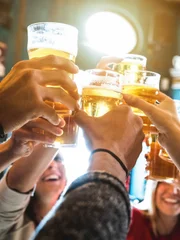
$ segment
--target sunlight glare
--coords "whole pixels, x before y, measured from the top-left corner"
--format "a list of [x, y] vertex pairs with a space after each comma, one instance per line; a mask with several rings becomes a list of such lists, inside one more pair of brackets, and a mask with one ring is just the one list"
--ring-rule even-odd
[[125, 54], [129, 52], [136, 46], [137, 38], [136, 32], [132, 25], [123, 17], [114, 13], [110, 12], [100, 12], [91, 16], [88, 20], [86, 24], [86, 34], [88, 42], [88, 46], [89, 46], [97, 50], [106, 54], [113, 55], [118, 55]]

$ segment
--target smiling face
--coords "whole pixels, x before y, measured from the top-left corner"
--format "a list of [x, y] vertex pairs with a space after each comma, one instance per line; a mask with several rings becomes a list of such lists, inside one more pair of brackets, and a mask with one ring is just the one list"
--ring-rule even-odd
[[171, 216], [173, 217], [178, 215], [179, 213], [180, 215], [180, 190], [172, 185], [164, 182], [162, 182], [158, 184], [156, 192], [156, 196], [155, 201], [156, 199], [156, 205], [160, 212], [161, 212], [166, 215]]
[[65, 170], [64, 166], [62, 162], [53, 160], [46, 170], [41, 176], [38, 182], [37, 181], [36, 191], [35, 193], [37, 197], [41, 197], [46, 198], [46, 197], [51, 198], [58, 198], [64, 189], [66, 185], [66, 177]]

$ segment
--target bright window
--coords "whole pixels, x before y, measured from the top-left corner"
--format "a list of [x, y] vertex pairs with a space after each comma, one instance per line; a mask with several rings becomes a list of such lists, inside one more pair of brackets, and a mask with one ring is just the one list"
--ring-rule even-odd
[[87, 22], [86, 25], [86, 32], [87, 42], [88, 46], [98, 51], [108, 55], [116, 55], [116, 56], [127, 53], [133, 50], [136, 45], [137, 41], [137, 35], [135, 29], [127, 19], [117, 14], [110, 12], [98, 12], [90, 17]]

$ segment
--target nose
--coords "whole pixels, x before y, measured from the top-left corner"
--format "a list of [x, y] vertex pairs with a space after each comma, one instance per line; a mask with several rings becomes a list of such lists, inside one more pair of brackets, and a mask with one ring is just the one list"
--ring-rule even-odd
[[50, 169], [57, 166], [57, 165], [56, 161], [53, 160], [50, 164], [48, 168], [49, 169]]
[[178, 187], [174, 186], [173, 187], [173, 194], [176, 195], [180, 194], [180, 189]]

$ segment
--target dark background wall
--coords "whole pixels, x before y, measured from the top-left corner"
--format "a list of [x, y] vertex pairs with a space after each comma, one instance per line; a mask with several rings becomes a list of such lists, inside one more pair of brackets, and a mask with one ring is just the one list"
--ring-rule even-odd
[[55, 21], [75, 25], [79, 30], [79, 51], [76, 63], [78, 64], [81, 69], [93, 68], [99, 60], [104, 54], [95, 51], [86, 46], [85, 29], [85, 24], [89, 16], [98, 11], [110, 11], [124, 15], [128, 19], [133, 23], [137, 30], [139, 37], [139, 42], [133, 52], [133, 53], [142, 54], [148, 58], [147, 68], [151, 70], [159, 72], [164, 77], [169, 77], [169, 68], [171, 67], [172, 57], [175, 55], [180, 54], [180, 45], [178, 41], [180, 37], [180, 20], [178, 14], [179, 14], [180, 4], [172, 4], [164, 0], [96, 0], [16, 0], [10, 1], [4, 0], [0, 0], [0, 12], [1, 10], [2, 2], [12, 2], [12, 6], [10, 16], [12, 20], [11, 23], [11, 27], [8, 28], [1, 25], [0, 30], [0, 41], [5, 41], [8, 45], [8, 52], [6, 62], [7, 73], [10, 70], [14, 63], [22, 59], [28, 59], [26, 48], [27, 38], [26, 27], [33, 22], [46, 21]]

